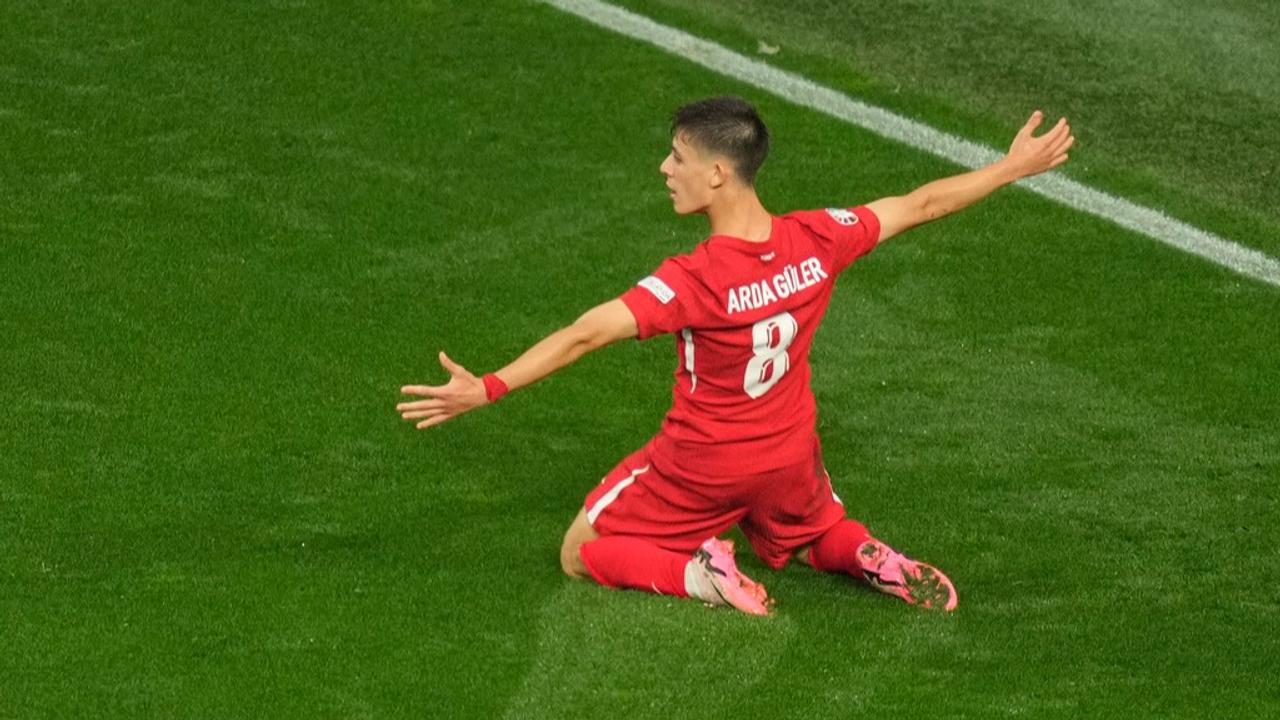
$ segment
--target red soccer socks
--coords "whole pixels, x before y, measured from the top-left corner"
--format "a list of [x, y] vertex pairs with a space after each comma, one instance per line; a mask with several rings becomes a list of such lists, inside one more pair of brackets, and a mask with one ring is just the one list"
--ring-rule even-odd
[[732, 542], [710, 538], [691, 556], [666, 550], [639, 538], [620, 536], [606, 536], [581, 545], [579, 552], [585, 566], [594, 579], [607, 587], [632, 589], [680, 597], [693, 597], [715, 606], [731, 606], [748, 614], [767, 615], [769, 601], [765, 588], [737, 570]]
[[580, 546], [580, 555], [592, 577], [600, 584], [614, 588], [625, 588], [681, 597], [688, 597], [685, 585], [685, 567], [693, 557], [660, 548], [652, 543], [638, 538], [622, 536], [604, 536]]
[[933, 566], [910, 559], [869, 535], [867, 529], [856, 521], [845, 519], [817, 539], [811, 547], [810, 559], [816, 569], [826, 572], [843, 572], [863, 581], [875, 589], [926, 609], [954, 610], [959, 602], [954, 586], [946, 575]]
[[862, 568], [858, 561], [858, 548], [871, 537], [866, 527], [855, 520], [845, 519], [817, 538], [810, 548], [810, 559], [814, 568], [829, 573], [842, 572], [860, 580], [865, 580]]

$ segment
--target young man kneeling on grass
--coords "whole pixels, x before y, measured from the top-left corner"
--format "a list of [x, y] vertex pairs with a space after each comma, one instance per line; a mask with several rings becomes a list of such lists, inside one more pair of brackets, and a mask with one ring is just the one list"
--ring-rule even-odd
[[1065, 163], [1074, 139], [1064, 118], [1039, 138], [1033, 135], [1044, 118], [1037, 110], [1016, 135], [1007, 155], [984, 168], [925, 184], [907, 195], [883, 198], [857, 207], [771, 214], [758, 199], [753, 182], [770, 148], [768, 131], [752, 106], [738, 98], [718, 97], [680, 107], [673, 116], [671, 152], [659, 166], [676, 213], [706, 215], [711, 234], [688, 254], [671, 257], [621, 296], [590, 309], [571, 325], [552, 333], [503, 368], [479, 378], [439, 353], [450, 380], [442, 386], [406, 385], [401, 392], [424, 398], [400, 403], [396, 409], [419, 429], [432, 427], [546, 377], [591, 351], [623, 339], [673, 334], [678, 365], [671, 408], [655, 438], [622, 460], [588, 495], [562, 541], [561, 564], [566, 574], [610, 586], [692, 598], [758, 615], [769, 613], [766, 589], [737, 570], [732, 544], [717, 537], [737, 524], [761, 559], [778, 570], [794, 555], [818, 570], [846, 574], [919, 607], [952, 611], [959, 601], [953, 583], [934, 566], [907, 558], [871, 535], [863, 524], [847, 516], [822, 461], [808, 358], [811, 342], [829, 304], [836, 279], [855, 260], [901, 232], [968, 207], [1003, 186]]

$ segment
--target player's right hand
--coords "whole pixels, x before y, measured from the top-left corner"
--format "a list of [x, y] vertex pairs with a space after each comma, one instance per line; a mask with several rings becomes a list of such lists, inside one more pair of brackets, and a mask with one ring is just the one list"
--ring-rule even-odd
[[405, 421], [416, 421], [416, 428], [420, 430], [434, 426], [488, 403], [483, 381], [450, 359], [442, 350], [439, 355], [440, 364], [451, 376], [449, 381], [443, 386], [409, 385], [401, 387], [402, 394], [422, 397], [427, 399], [398, 403], [396, 408]]
[[1039, 137], [1033, 136], [1033, 132], [1039, 127], [1044, 118], [1043, 112], [1036, 110], [1030, 117], [1026, 123], [1017, 134], [1005, 159], [1015, 170], [1016, 176], [1020, 178], [1041, 173], [1061, 165], [1068, 159], [1068, 151], [1074, 143], [1075, 139], [1066, 118], [1062, 118], [1049, 130]]

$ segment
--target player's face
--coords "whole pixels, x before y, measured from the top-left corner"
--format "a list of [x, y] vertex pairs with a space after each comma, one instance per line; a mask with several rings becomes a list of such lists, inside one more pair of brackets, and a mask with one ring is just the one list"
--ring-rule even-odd
[[711, 202], [712, 192], [718, 183], [719, 172], [712, 158], [687, 142], [683, 133], [677, 133], [672, 142], [672, 150], [660, 166], [660, 171], [666, 180], [666, 184], [676, 212], [680, 215], [704, 212]]

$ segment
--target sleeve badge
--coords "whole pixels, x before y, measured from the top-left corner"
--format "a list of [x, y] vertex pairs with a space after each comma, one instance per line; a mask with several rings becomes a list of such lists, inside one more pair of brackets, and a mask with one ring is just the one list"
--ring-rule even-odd
[[676, 293], [667, 284], [657, 277], [651, 275], [638, 282], [637, 285], [647, 290], [651, 293], [663, 304], [667, 304], [675, 297]]
[[855, 225], [858, 221], [857, 215], [851, 211], [846, 209], [830, 208], [825, 210], [839, 225], [850, 226]]

